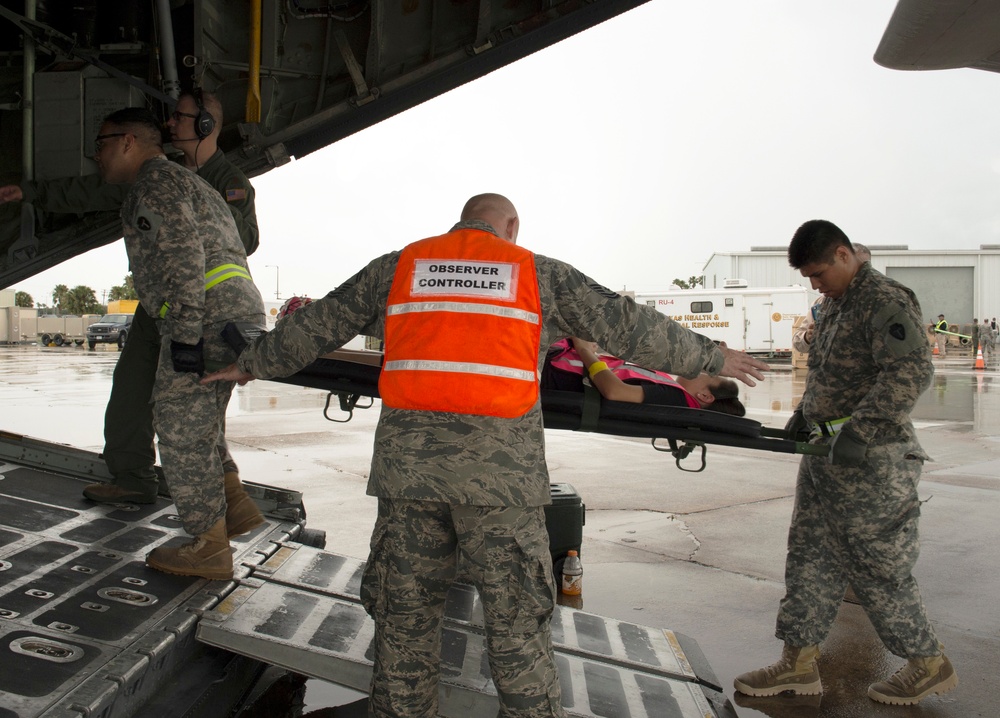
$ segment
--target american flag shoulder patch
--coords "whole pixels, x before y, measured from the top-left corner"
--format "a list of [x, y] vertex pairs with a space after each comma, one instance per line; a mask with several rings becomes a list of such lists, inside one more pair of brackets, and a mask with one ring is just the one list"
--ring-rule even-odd
[[227, 202], [241, 201], [246, 199], [246, 191], [243, 189], [226, 189], [226, 198]]

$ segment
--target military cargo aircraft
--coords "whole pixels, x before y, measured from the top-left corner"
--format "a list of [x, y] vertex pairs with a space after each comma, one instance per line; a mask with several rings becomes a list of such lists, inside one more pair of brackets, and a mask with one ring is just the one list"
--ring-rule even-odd
[[[162, 0], [147, 3], [52, 0], [0, 3], [0, 184], [95, 174], [94, 138], [105, 115], [123, 106], [143, 106], [167, 120], [181, 91], [199, 87], [219, 96], [225, 116], [219, 146], [250, 177], [258, 176], [640, 4], [646, 0], [537, 0], [497, 3], [486, 0]], [[235, 541], [236, 578], [217, 582], [158, 574], [143, 565], [143, 556], [152, 546], [179, 540], [177, 521], [167, 496], [148, 506], [96, 505], [80, 495], [86, 482], [111, 478], [98, 455], [0, 430], [0, 716], [227, 716], [267, 663], [364, 691], [371, 677], [371, 625], [357, 598], [361, 562], [321, 550], [324, 538], [307, 529], [300, 495], [260, 484], [247, 487], [268, 518], [266, 525]], [[696, 644], [683, 636], [559, 608], [554, 621], [557, 642], [568, 649], [560, 659], [574, 716], [603, 715], [608, 704], [620, 715], [659, 715], [667, 705], [679, 716], [732, 716], [732, 709]], [[73, 215], [42, 212], [24, 201], [0, 205], [0, 286], [5, 287], [121, 236], [120, 219], [114, 210]], [[497, 702], [485, 664], [481, 610], [474, 591], [458, 585], [450, 602], [442, 715], [494, 715]], [[579, 500], [560, 509], [583, 514]]]
[[[502, 3], [468, 0], [404, 0], [392, 4], [383, 0], [195, 0], [134, 3], [56, 0], [4, 0], [0, 5], [0, 52], [6, 59], [0, 70], [0, 184], [97, 173], [92, 147], [101, 121], [110, 111], [126, 106], [147, 106], [166, 120], [180, 91], [197, 87], [215, 93], [222, 102], [225, 122], [219, 144], [231, 160], [252, 178], [305, 155], [639, 5], [647, 0], [536, 0]], [[79, 254], [121, 237], [116, 212], [67, 216], [43, 213], [27, 204], [0, 208], [0, 287], [6, 287]]]
[[[641, 0], [398, 0], [160, 0], [144, 3], [89, 0], [0, 0], [0, 184], [94, 174], [93, 139], [105, 114], [124, 105], [147, 106], [166, 120], [181, 89], [200, 87], [219, 95], [226, 117], [219, 146], [250, 177], [258, 176], [645, 2]], [[165, 576], [146, 569], [141, 558], [151, 546], [179, 539], [179, 526], [166, 496], [147, 507], [95, 506], [80, 497], [84, 483], [109, 477], [101, 459], [93, 454], [0, 430], [0, 716], [220, 715], [239, 702], [239, 693], [260, 674], [262, 660], [364, 691], [370, 674], [370, 626], [356, 596], [360, 562], [322, 550], [322, 537], [308, 533], [301, 495], [264, 485], [249, 488], [269, 519], [266, 525], [236, 543], [237, 576], [231, 583]], [[576, 701], [569, 715], [735, 716], [735, 711], [694, 641], [667, 630], [642, 627], [560, 608], [552, 620], [561, 669]], [[1000, 68], [1000, 3], [968, 0], [900, 0], [874, 58], [895, 69]], [[0, 287], [6, 287], [121, 236], [116, 212], [53, 215], [19, 202], [0, 206]], [[482, 659], [481, 611], [471, 590], [457, 586], [449, 608], [445, 715], [492, 715], [497, 706]]]
[[1000, 72], [1000, 3], [980, 0], [948, 0], [941, 2], [930, 0], [899, 0], [874, 56], [875, 62], [887, 68], [901, 70], [935, 70], [969, 68]]

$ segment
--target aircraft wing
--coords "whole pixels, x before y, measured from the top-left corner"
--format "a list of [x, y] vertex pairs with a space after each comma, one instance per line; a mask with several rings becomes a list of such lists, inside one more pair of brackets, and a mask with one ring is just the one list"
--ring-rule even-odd
[[1000, 72], [1000, 3], [995, 0], [899, 0], [874, 56], [877, 63], [891, 69], [906, 70], [935, 70], [959, 68], [971, 68]]
[[[7, 61], [0, 66], [0, 183], [94, 175], [93, 142], [103, 117], [119, 107], [146, 105], [167, 119], [177, 90], [199, 86], [219, 96], [226, 117], [219, 144], [250, 178], [303, 156], [637, 6], [648, 0], [526, 0], [519, 2], [472, 0], [175, 0], [171, 2], [111, 3], [94, 1], [37, 3], [36, 18], [21, 16], [25, 4], [17, 0], [0, 0], [0, 50]], [[0, 289], [121, 236], [118, 212], [54, 213], [19, 203], [0, 204]], [[392, 156], [376, 158], [391, 166]]]

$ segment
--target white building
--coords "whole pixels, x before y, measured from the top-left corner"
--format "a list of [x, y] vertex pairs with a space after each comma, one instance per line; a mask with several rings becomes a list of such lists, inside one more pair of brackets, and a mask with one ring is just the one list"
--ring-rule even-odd
[[[870, 245], [873, 267], [909, 287], [917, 294], [926, 323], [935, 322], [938, 314], [944, 314], [949, 323], [963, 325], [978, 317], [980, 323], [983, 318], [1000, 317], [1000, 245], [981, 245], [980, 250], [909, 250], [906, 245]], [[800, 284], [809, 286], [798, 271], [788, 267], [787, 246], [777, 247], [751, 247], [750, 252], [714, 253], [703, 269], [706, 288], [724, 287], [726, 279], [746, 279], [748, 287], [779, 287]]]

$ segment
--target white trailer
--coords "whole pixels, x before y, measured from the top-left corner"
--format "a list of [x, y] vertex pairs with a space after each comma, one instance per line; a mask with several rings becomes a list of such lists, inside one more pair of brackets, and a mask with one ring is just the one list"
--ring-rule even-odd
[[37, 317], [36, 329], [39, 346], [62, 346], [72, 344], [79, 346], [86, 342], [86, 328], [102, 319], [100, 315], [90, 314], [80, 316], [76, 315], [61, 316], [57, 315], [43, 315]]
[[777, 355], [790, 355], [792, 351], [792, 329], [796, 318], [807, 314], [812, 304], [819, 296], [817, 292], [798, 285], [775, 288], [749, 288], [741, 286], [712, 289], [674, 289], [663, 292], [635, 293], [635, 302], [651, 306], [685, 326], [718, 341], [724, 341], [729, 347], [756, 354]]

